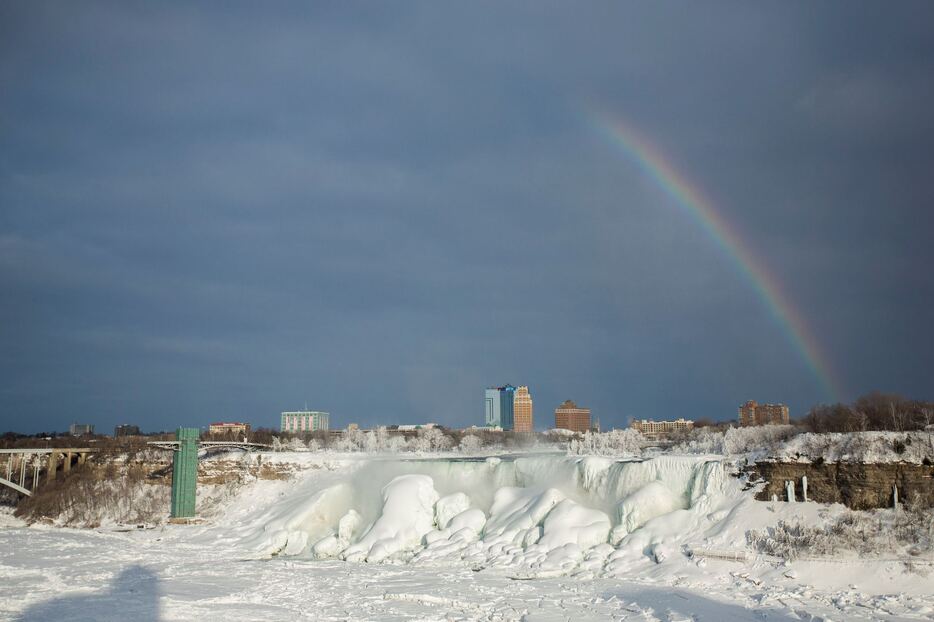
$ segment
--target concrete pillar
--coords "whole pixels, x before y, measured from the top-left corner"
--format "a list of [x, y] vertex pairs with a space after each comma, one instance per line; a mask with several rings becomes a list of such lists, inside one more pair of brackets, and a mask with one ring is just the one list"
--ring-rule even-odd
[[34, 461], [33, 468], [33, 482], [31, 490], [35, 490], [38, 486], [40, 466], [41, 463], [38, 459]]
[[48, 454], [47, 477], [47, 482], [51, 482], [55, 481], [57, 465], [58, 456], [58, 452], [54, 451]]
[[178, 449], [173, 453], [173, 471], [171, 505], [171, 518], [185, 518], [195, 516], [198, 449], [199, 432], [198, 428], [177, 428], [176, 437], [179, 443]]
[[6, 475], [5, 480], [12, 481], [13, 464], [14, 454], [9, 454], [7, 463], [6, 468]]
[[78, 454], [78, 464], [81, 465], [85, 464], [87, 456], [87, 452], [82, 452]]
[[27, 462], [25, 453], [20, 456], [20, 477], [19, 486], [26, 488], [26, 464]]
[[66, 452], [65, 455], [63, 467], [63, 471], [66, 473], [70, 471], [71, 467], [72, 455], [74, 455], [70, 452]]

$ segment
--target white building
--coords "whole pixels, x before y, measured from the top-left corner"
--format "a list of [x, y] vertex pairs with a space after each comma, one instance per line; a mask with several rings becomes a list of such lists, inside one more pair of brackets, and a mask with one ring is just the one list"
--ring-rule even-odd
[[281, 412], [281, 425], [280, 430], [283, 432], [291, 432], [295, 433], [316, 431], [329, 429], [329, 413], [325, 412], [303, 410], [303, 411]]
[[397, 431], [416, 431], [422, 429], [430, 429], [434, 428], [439, 427], [437, 423], [425, 423], [421, 424], [406, 424], [397, 426]]
[[653, 421], [644, 419], [640, 420], [632, 420], [631, 427], [648, 436], [660, 436], [669, 434], [680, 431], [693, 429], [694, 421], [681, 418], [673, 421]]

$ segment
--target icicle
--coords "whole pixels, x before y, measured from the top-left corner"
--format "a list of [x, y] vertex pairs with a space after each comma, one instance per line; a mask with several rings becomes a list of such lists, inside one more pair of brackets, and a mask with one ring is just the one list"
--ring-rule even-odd
[[806, 475], [801, 477], [802, 493], [802, 498], [803, 502], [808, 502], [808, 481]]
[[786, 497], [788, 502], [795, 502], [795, 496], [794, 483], [790, 480], [786, 480]]
[[896, 511], [899, 507], [898, 490], [896, 485], [893, 485], [893, 507]]
[[778, 495], [773, 493], [772, 498], [772, 502], [774, 503], [778, 501]]

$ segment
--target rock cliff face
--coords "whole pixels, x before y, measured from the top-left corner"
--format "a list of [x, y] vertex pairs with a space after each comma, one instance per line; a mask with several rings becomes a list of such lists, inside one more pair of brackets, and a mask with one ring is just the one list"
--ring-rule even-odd
[[746, 469], [752, 480], [763, 479], [767, 482], [763, 490], [755, 497], [760, 500], [770, 500], [774, 493], [781, 501], [786, 499], [786, 481], [794, 481], [795, 497], [800, 502], [803, 498], [802, 476], [807, 476], [808, 500], [829, 503], [841, 503], [852, 509], [861, 510], [893, 506], [893, 487], [897, 487], [900, 502], [904, 502], [917, 496], [925, 506], [934, 506], [934, 466], [896, 463], [873, 464], [851, 463], [803, 463], [759, 462]]
[[[67, 474], [60, 471], [51, 483], [42, 475], [41, 484], [30, 497], [18, 498], [15, 514], [29, 522], [43, 521], [70, 527], [96, 527], [105, 523], [128, 524], [161, 524], [168, 518], [172, 472], [171, 452], [149, 452], [129, 458], [125, 455], [102, 454], [94, 456], [84, 464], [73, 468]], [[198, 461], [198, 516], [210, 515], [220, 499], [254, 480], [285, 480], [306, 467], [295, 464], [263, 461], [263, 455], [254, 460], [242, 460], [243, 455], [235, 454], [231, 459], [219, 458]]]

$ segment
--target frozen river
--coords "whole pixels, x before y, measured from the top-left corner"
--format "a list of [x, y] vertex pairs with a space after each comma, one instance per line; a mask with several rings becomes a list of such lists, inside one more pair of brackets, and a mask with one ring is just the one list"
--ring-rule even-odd
[[0, 533], [4, 597], [0, 606], [0, 613], [5, 619], [46, 620], [62, 619], [165, 620], [214, 620], [376, 619], [387, 620], [434, 619], [516, 619], [533, 612], [542, 619], [603, 619], [622, 617], [672, 601], [672, 605], [706, 601], [702, 596], [685, 591], [673, 597], [653, 587], [609, 581], [574, 581], [562, 580], [510, 581], [495, 573], [476, 573], [462, 567], [430, 568], [396, 565], [372, 565], [334, 561], [244, 560], [228, 553], [182, 544], [183, 528], [172, 528], [167, 533], [103, 533], [68, 530], [7, 530]]

